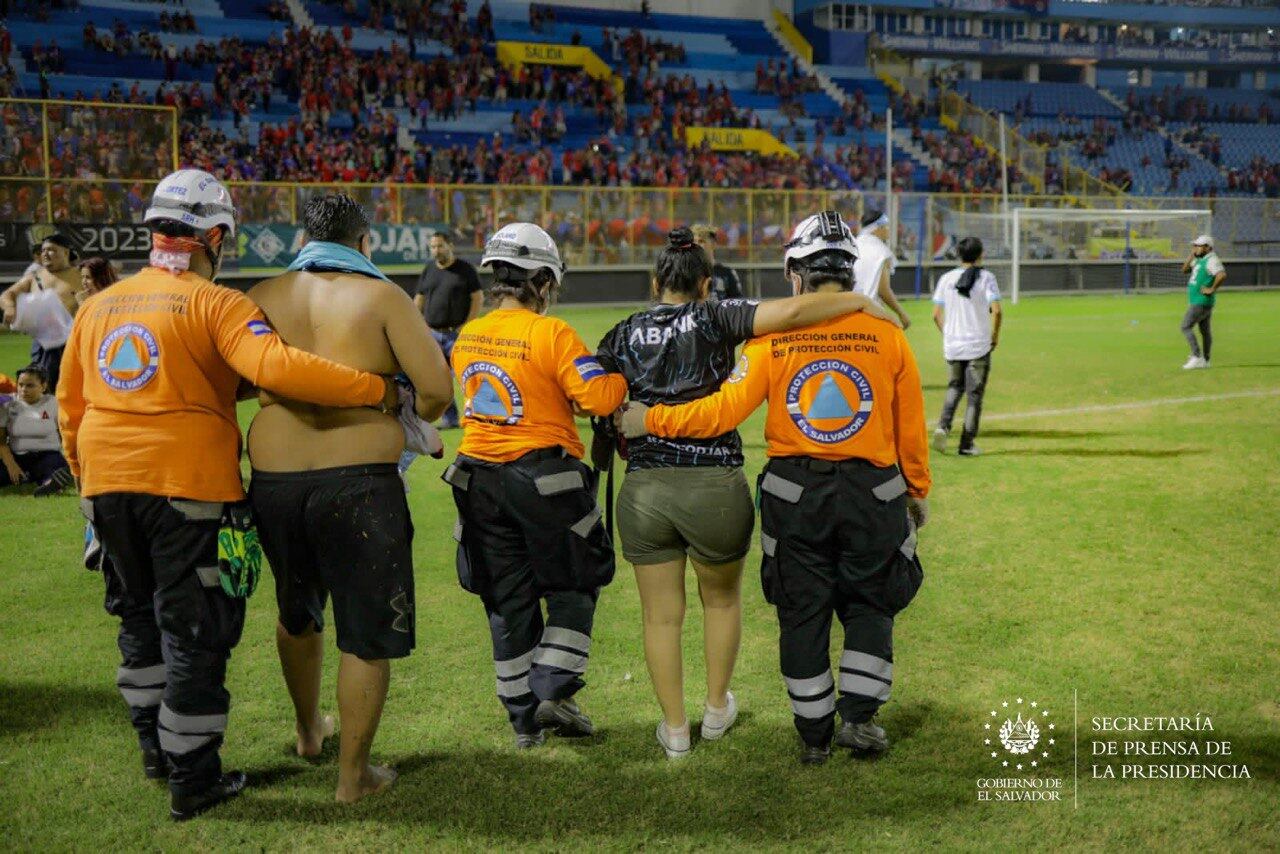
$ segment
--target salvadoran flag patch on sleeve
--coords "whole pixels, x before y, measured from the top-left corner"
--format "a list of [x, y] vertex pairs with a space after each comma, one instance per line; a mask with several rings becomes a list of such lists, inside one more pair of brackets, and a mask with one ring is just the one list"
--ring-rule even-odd
[[266, 322], [259, 320], [252, 320], [247, 323], [247, 327], [250, 332], [256, 336], [270, 334], [274, 331]]
[[585, 356], [574, 359], [574, 365], [583, 381], [588, 381], [597, 377], [604, 376], [606, 372], [597, 359], [591, 356]]

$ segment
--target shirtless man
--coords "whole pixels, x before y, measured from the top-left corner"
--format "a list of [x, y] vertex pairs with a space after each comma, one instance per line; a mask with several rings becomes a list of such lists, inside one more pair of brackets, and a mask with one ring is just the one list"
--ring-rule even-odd
[[[57, 294], [69, 316], [74, 317], [78, 306], [74, 293], [80, 289], [80, 272], [72, 263], [72, 243], [65, 236], [55, 233], [42, 240], [36, 266], [0, 295], [0, 311], [5, 325], [11, 325], [17, 317], [17, 296], [51, 289]], [[49, 379], [49, 387], [51, 394], [56, 388], [65, 344], [46, 348], [33, 341], [31, 347], [31, 363], [42, 368]]]
[[[345, 411], [266, 397], [247, 437], [253, 475], [250, 491], [262, 543], [276, 579], [278, 609], [277, 644], [286, 684], [295, 708], [298, 755], [314, 757], [333, 730], [332, 717], [321, 717], [319, 705], [325, 599], [331, 594], [339, 649], [338, 706], [341, 725], [337, 801], [350, 803], [388, 787], [396, 777], [391, 768], [369, 765], [369, 754], [387, 692], [391, 658], [406, 657], [414, 647], [414, 595], [409, 511], [396, 463], [405, 447], [405, 432], [398, 421], [375, 411]], [[337, 194], [313, 198], [303, 212], [308, 242], [287, 273], [256, 285], [249, 293], [281, 335], [300, 349], [381, 374], [405, 373], [416, 388], [417, 416], [434, 420], [454, 398], [449, 369], [422, 316], [405, 293], [369, 262], [369, 222], [362, 208], [348, 196]]]

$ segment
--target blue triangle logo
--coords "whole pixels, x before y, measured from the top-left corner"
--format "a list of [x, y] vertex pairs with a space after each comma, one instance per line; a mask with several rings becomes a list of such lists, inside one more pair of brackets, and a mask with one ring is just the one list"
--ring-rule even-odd
[[808, 419], [823, 419], [852, 418], [854, 413], [831, 373], [827, 373], [824, 377], [817, 393], [810, 405], [807, 415]]
[[505, 404], [499, 396], [496, 389], [492, 384], [488, 377], [482, 377], [480, 387], [472, 400], [472, 409], [473, 413], [484, 416], [505, 418], [509, 417], [509, 412]]
[[140, 371], [144, 367], [132, 338], [126, 337], [123, 343], [118, 349], [109, 366], [110, 370], [122, 372], [133, 371]]

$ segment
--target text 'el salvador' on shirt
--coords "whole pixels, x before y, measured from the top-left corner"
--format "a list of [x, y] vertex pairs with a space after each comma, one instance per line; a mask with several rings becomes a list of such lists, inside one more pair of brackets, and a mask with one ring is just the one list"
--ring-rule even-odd
[[916, 361], [902, 330], [889, 322], [858, 312], [818, 325], [757, 338], [748, 343], [732, 375], [716, 394], [682, 406], [654, 406], [645, 418], [648, 432], [664, 436], [715, 436], [743, 422], [762, 401], [768, 400], [765, 434], [769, 457], [805, 456], [828, 460], [863, 459], [883, 468], [897, 463], [907, 481], [909, 495], [926, 497], [931, 486], [921, 384]]

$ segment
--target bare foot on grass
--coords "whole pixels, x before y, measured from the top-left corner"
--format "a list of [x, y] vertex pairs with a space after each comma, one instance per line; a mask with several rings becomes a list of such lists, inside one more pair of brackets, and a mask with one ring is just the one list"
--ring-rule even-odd
[[377, 766], [369, 765], [356, 786], [345, 787], [340, 783], [335, 795], [335, 800], [340, 803], [352, 804], [365, 797], [381, 792], [388, 788], [394, 783], [398, 776], [397, 772], [386, 766]]
[[334, 715], [325, 715], [320, 718], [319, 727], [313, 732], [304, 732], [301, 727], [297, 727], [297, 738], [296, 753], [303, 758], [314, 758], [319, 756], [323, 749], [324, 740], [334, 735], [336, 727]]

